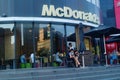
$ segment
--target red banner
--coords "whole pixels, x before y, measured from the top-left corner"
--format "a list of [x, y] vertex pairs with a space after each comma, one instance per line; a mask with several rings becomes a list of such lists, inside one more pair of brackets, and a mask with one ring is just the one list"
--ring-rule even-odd
[[[110, 53], [117, 49], [117, 43], [115, 42], [107, 44], [106, 45], [106, 51], [108, 55]], [[110, 38], [108, 37], [106, 38], [104, 39], [107, 40]]]
[[110, 44], [106, 44], [106, 50], [108, 54], [114, 51], [115, 49], [116, 51], [117, 45], [116, 43], [108, 43]]

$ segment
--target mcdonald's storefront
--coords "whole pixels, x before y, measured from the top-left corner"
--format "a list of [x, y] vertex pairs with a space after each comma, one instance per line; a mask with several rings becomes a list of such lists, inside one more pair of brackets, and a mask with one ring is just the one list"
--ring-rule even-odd
[[[16, 63], [19, 63], [19, 59], [21, 54], [26, 53], [27, 55], [28, 60], [30, 55], [33, 52], [40, 56], [41, 57], [45, 57], [46, 61], [48, 60], [48, 62], [52, 62], [52, 54], [57, 53], [55, 52], [60, 51], [60, 53], [66, 53], [67, 47], [69, 42], [70, 42], [74, 45], [73, 46], [79, 49], [79, 45], [80, 41], [79, 36], [79, 29], [80, 25], [78, 24], [82, 23], [83, 27], [83, 30], [86, 31], [90, 29], [92, 27], [98, 27], [99, 24], [100, 26], [100, 13], [99, 0], [91, 0], [93, 1], [87, 0], [60, 0], [62, 1], [56, 0], [10, 0], [12, 1], [6, 0], [0, 0], [0, 50], [0, 58], [4, 58], [5, 60], [10, 62], [15, 60]], [[85, 43], [88, 50], [90, 49], [90, 44], [89, 39], [85, 38]], [[10, 64], [14, 65], [13, 63]]]

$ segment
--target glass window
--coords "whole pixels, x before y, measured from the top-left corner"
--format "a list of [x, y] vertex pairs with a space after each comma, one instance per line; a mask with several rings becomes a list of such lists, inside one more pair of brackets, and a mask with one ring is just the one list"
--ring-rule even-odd
[[89, 38], [85, 38], [84, 41], [86, 48], [86, 50], [90, 50], [90, 39]]
[[52, 35], [52, 45], [53, 43], [52, 48], [54, 54], [59, 51], [60, 53], [64, 53], [66, 48], [65, 47], [65, 30], [64, 25], [57, 25], [53, 24], [51, 25]]
[[70, 43], [72, 43], [72, 45], [75, 49], [76, 47], [76, 37], [75, 26], [66, 26], [66, 30], [67, 34], [66, 33], [67, 37], [67, 45]]
[[27, 62], [31, 61], [29, 59], [31, 53], [34, 52], [33, 47], [33, 24], [31, 23], [16, 23], [16, 29], [15, 27], [16, 31], [16, 56], [18, 60], [22, 54], [25, 53], [26, 54]]
[[35, 40], [37, 55], [39, 55], [41, 57], [48, 57], [49, 54], [48, 54], [50, 51], [50, 25], [48, 24], [35, 24]]
[[14, 50], [15, 39], [14, 34], [14, 24], [0, 24], [0, 58], [2, 58], [6, 60], [15, 59]]
[[16, 50], [17, 58], [20, 58], [21, 54], [25, 53], [26, 55], [27, 62], [30, 62], [30, 59], [29, 58], [31, 53], [35, 52], [36, 54], [36, 56], [44, 57], [46, 58], [45, 59], [44, 61], [49, 61], [48, 60], [48, 58], [47, 59], [46, 57], [48, 57], [48, 52], [49, 54], [50, 48], [50, 26], [47, 24], [32, 23], [33, 22], [29, 23], [16, 23]]
[[108, 11], [107, 9], [107, 17], [109, 18], [113, 18], [115, 14], [114, 15], [114, 10], [113, 9], [109, 9]]

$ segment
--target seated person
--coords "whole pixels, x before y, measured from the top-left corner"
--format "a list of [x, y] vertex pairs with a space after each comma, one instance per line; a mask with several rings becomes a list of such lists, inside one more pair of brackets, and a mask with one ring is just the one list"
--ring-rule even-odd
[[79, 53], [76, 49], [74, 52], [75, 57], [79, 57]]
[[60, 63], [61, 66], [63, 61], [61, 60], [59, 54], [60, 56], [59, 50], [55, 55], [55, 61], [59, 63]]
[[74, 59], [76, 67], [79, 67], [80, 65], [80, 63], [78, 59], [78, 52], [76, 50], [74, 54], [74, 50], [72, 48], [69, 53], [69, 57], [72, 59]]
[[110, 63], [111, 65], [114, 64], [114, 61], [117, 61], [117, 55], [115, 49], [110, 55], [111, 59], [110, 57]]
[[74, 52], [74, 53], [76, 61], [76, 67], [79, 67], [80, 65], [80, 63], [78, 59], [79, 57], [79, 53], [76, 49]]

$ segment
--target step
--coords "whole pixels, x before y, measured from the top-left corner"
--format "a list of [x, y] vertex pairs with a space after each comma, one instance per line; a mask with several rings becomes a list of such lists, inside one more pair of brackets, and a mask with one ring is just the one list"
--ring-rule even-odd
[[0, 73], [0, 77], [4, 77], [5, 75], [8, 76], [6, 75], [11, 76], [16, 75], [16, 74], [20, 76], [27, 75], [25, 76], [33, 75], [34, 75], [34, 76], [38, 74], [41, 75], [50, 75], [56, 73], [56, 74], [67, 73], [65, 74], [70, 73], [71, 73], [75, 71], [78, 72], [84, 73], [85, 72], [90, 72], [91, 70], [94, 71], [103, 71], [111, 69], [110, 70], [116, 69], [114, 70], [118, 69], [119, 71], [120, 68], [119, 67], [111, 68], [104, 68], [104, 67], [100, 69], [98, 68], [99, 69], [89, 68], [84, 68], [86, 69], [78, 68], [66, 68], [52, 69], [45, 70], [43, 69], [44, 70], [38, 69], [37, 69], [33, 70], [35, 69], [31, 70], [33, 69], [24, 71], [23, 70], [21, 71], [14, 70], [16, 71], [12, 70], [9, 71], [8, 69], [7, 72], [2, 72]]
[[102, 75], [102, 77], [111, 78], [109, 77], [114, 76], [112, 77], [113, 79], [115, 75], [114, 74], [118, 75], [120, 71], [120, 66], [100, 66], [98, 67], [93, 67], [77, 68], [57, 68], [59, 67], [55, 68], [42, 68], [26, 69], [20, 69], [16, 70], [18, 69], [13, 70], [15, 69], [11, 70], [2, 70], [0, 73], [0, 78], [1, 76], [0, 80], [18, 80], [18, 78], [22, 80], [40, 80], [40, 79], [44, 80], [48, 80], [52, 79], [51, 80], [55, 79], [55, 80], [59, 79], [57, 80], [61, 79], [62, 76], [62, 80], [80, 80], [88, 78], [92, 80], [97, 78], [100, 79]]
[[[96, 71], [94, 71], [82, 72], [78, 70], [84, 70], [82, 69], [71, 69], [74, 70], [70, 73], [67, 72], [63, 74], [64, 73], [57, 73], [57, 71], [52, 73], [50, 71], [51, 74], [46, 75], [42, 75], [37, 72], [29, 73], [29, 72], [24, 74], [22, 73], [15, 73], [14, 75], [12, 74], [7, 75], [9, 76], [5, 75], [4, 76], [4, 77], [1, 78], [4, 79], [5, 76], [6, 79], [6, 77], [10, 79], [11, 77], [11, 79], [22, 78], [29, 78], [30, 77], [31, 79], [31, 75], [33, 77], [38, 77], [46, 80], [46, 78], [57, 78], [55, 77], [59, 78], [63, 77], [62, 78], [71, 76], [69, 77], [75, 77], [73, 76], [79, 75], [83, 77], [86, 76], [90, 76], [94, 75], [92, 76], [101, 74], [114, 73], [120, 71], [120, 69], [116, 69], [116, 68], [113, 70], [109, 70], [110, 68], [105, 69], [107, 70], [102, 70], [98, 71], [100, 70]], [[76, 72], [76, 73], [73, 72], [77, 71]], [[41, 71], [40, 73], [42, 73]]]
[[11, 78], [7, 79], [0, 79], [1, 80], [98, 80], [107, 79], [108, 77], [108, 80], [112, 78], [113, 80], [113, 78], [116, 79], [114, 78], [119, 77], [120, 73], [111, 73], [107, 74], [99, 75], [100, 74], [95, 75], [83, 76], [79, 76], [80, 74], [72, 76], [68, 75], [68, 77], [62, 77], [58, 78], [57, 76], [53, 78], [54, 77], [50, 77], [42, 78], [38, 76], [39, 77], [33, 76], [25, 77], [17, 78], [13, 78], [9, 79]]

